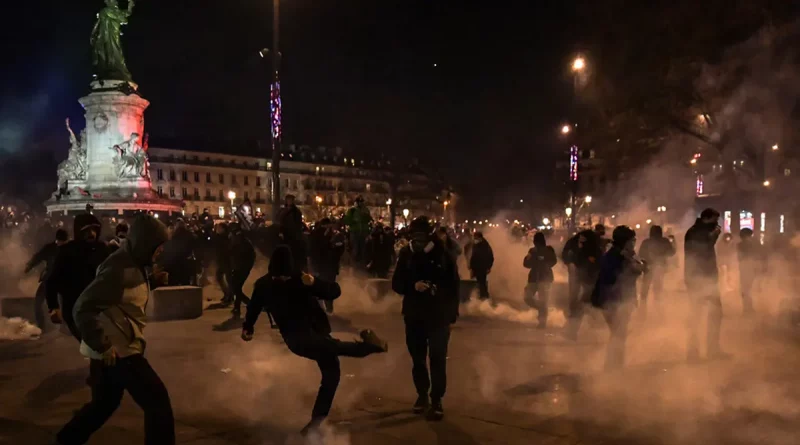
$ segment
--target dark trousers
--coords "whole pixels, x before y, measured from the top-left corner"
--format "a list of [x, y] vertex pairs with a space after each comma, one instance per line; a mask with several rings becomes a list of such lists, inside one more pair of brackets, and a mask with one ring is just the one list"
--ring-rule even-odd
[[688, 326], [689, 331], [688, 350], [690, 354], [696, 354], [699, 349], [698, 333], [702, 317], [702, 311], [707, 308], [708, 312], [707, 331], [707, 350], [708, 354], [712, 355], [720, 352], [720, 342], [721, 326], [723, 315], [721, 300], [718, 285], [716, 280], [702, 280], [695, 283], [687, 283], [691, 305], [689, 313]]
[[610, 331], [610, 337], [606, 357], [605, 368], [608, 370], [620, 368], [624, 365], [625, 352], [629, 320], [632, 309], [629, 303], [616, 304], [604, 310], [603, 314]]
[[365, 264], [366, 250], [367, 235], [356, 232], [351, 232], [350, 240], [351, 244], [351, 252], [353, 260], [353, 264], [358, 268], [362, 268]]
[[567, 324], [567, 328], [566, 332], [569, 337], [576, 338], [582, 322], [585, 311], [586, 305], [590, 298], [594, 283], [589, 282], [585, 280], [581, 280], [575, 273], [570, 273], [568, 282], [569, 288], [569, 318]]
[[230, 288], [230, 273], [227, 266], [218, 264], [216, 271], [215, 277], [218, 284], [223, 294], [223, 299], [229, 298], [232, 296]]
[[655, 268], [654, 268], [645, 273], [642, 277], [640, 293], [640, 301], [646, 308], [647, 300], [652, 287], [653, 299], [656, 302], [660, 302], [660, 298], [663, 291], [664, 277], [664, 272], [663, 268]]
[[34, 313], [36, 325], [44, 332], [47, 326], [47, 313], [45, 309], [46, 307], [46, 282], [40, 282], [35, 294], [34, 309]]
[[250, 301], [249, 297], [244, 294], [243, 287], [250, 273], [252, 266], [249, 268], [236, 269], [231, 272], [230, 277], [231, 281], [229, 286], [234, 298], [234, 310], [239, 310], [243, 301], [246, 305]]
[[[430, 388], [430, 397], [434, 400], [440, 400], [446, 392], [446, 364], [447, 352], [450, 335], [450, 328], [448, 324], [432, 324], [420, 321], [406, 319], [405, 323], [407, 347], [413, 363], [412, 374], [415, 387], [419, 396], [427, 396]], [[428, 358], [430, 362], [430, 377], [428, 369]]]
[[[336, 282], [337, 274], [329, 269], [321, 268], [317, 276], [322, 279], [329, 282]], [[326, 311], [329, 314], [333, 314], [334, 310], [334, 300], [322, 300]]]
[[479, 294], [480, 299], [487, 299], [490, 297], [488, 287], [488, 274], [484, 271], [475, 271], [474, 273], [476, 281], [478, 286]]
[[553, 283], [545, 282], [539, 283], [533, 282], [527, 285], [525, 289], [525, 301], [530, 307], [535, 308], [538, 312], [538, 321], [540, 327], [545, 327], [547, 321], [549, 306], [549, 296], [551, 285]]
[[743, 312], [750, 313], [754, 311], [752, 296], [752, 293], [756, 277], [754, 273], [740, 269], [740, 286], [743, 308]]
[[58, 434], [57, 439], [62, 445], [84, 445], [93, 433], [102, 427], [119, 406], [126, 390], [145, 413], [145, 445], [175, 445], [174, 419], [168, 392], [160, 378], [141, 354], [128, 357], [119, 359], [114, 367], [108, 367], [98, 360], [92, 360], [90, 364], [90, 377], [92, 396], [92, 401], [83, 406]]
[[339, 360], [340, 356], [361, 358], [381, 351], [377, 346], [362, 342], [347, 342], [338, 340], [328, 336], [317, 334], [288, 336], [283, 338], [290, 350], [296, 355], [316, 361], [322, 376], [319, 391], [312, 412], [312, 419], [318, 420], [327, 417], [330, 411], [340, 379], [340, 365]]
[[62, 316], [63, 322], [68, 328], [71, 334], [80, 342], [82, 339], [80, 332], [77, 327], [73, 316], [73, 312], [75, 301], [70, 300], [66, 299], [62, 299], [61, 306]]

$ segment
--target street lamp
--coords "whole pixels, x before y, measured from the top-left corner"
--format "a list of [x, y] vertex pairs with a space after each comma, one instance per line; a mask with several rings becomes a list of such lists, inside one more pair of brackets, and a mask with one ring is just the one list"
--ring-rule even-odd
[[586, 63], [584, 58], [579, 56], [574, 59], [572, 63], [572, 70], [575, 72], [579, 72], [585, 69]]
[[550, 223], [550, 222], [549, 218], [545, 217], [542, 221], [544, 226], [548, 226]]
[[323, 198], [320, 196], [318, 194], [315, 198], [315, 200], [318, 205], [322, 203], [323, 202]]
[[568, 218], [572, 216], [573, 211], [572, 207], [567, 207], [565, 210], [566, 215]]
[[591, 195], [587, 195], [585, 198], [585, 202], [588, 204], [591, 204], [592, 200], [592, 196]]
[[236, 193], [233, 191], [229, 191], [228, 194], [228, 198], [231, 202], [231, 207], [235, 206], [234, 205], [234, 202], [236, 198]]
[[778, 144], [774, 144], [772, 147], [773, 152], [774, 151], [777, 151], [779, 149], [779, 145]]
[[571, 128], [570, 126], [565, 124], [566, 125], [563, 125], [561, 129], [561, 133], [565, 135], [571, 132]]
[[770, 182], [769, 180], [765, 180], [763, 183], [764, 188], [765, 187], [769, 187], [770, 186]]
[[410, 213], [409, 209], [406, 208], [405, 210], [404, 208], [402, 212], [405, 219], [408, 219]]

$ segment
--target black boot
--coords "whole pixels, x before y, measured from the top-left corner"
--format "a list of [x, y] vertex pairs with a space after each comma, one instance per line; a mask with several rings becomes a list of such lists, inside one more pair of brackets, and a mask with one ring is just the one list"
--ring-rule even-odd
[[441, 400], [433, 400], [428, 410], [426, 415], [426, 419], [430, 421], [439, 421], [443, 419], [444, 414], [442, 405]]
[[425, 395], [420, 395], [414, 405], [412, 409], [413, 413], [417, 414], [421, 414], [425, 412], [428, 408], [430, 404], [429, 403], [429, 398]]

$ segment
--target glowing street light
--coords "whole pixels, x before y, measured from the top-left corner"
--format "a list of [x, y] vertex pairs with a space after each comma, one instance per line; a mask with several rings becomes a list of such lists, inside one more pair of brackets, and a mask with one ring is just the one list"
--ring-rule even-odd
[[390, 197], [388, 200], [387, 198], [386, 204], [387, 206], [391, 206], [392, 202], [392, 200]]
[[231, 206], [233, 206], [236, 198], [236, 193], [233, 191], [229, 191], [228, 194], [228, 198], [231, 202]]
[[545, 226], [549, 225], [550, 223], [550, 222], [549, 218], [545, 217], [542, 221]]
[[774, 151], [777, 151], [779, 149], [779, 145], [778, 144], [774, 144], [772, 147], [773, 152]]
[[763, 186], [768, 187], [770, 186], [770, 182], [769, 180], [765, 180], [763, 183]]
[[697, 160], [698, 159], [694, 158], [689, 161], [689, 163], [695, 165], [693, 164], [697, 164]]
[[566, 216], [570, 218], [573, 212], [573, 211], [572, 207], [567, 207], [565, 210]]
[[636, 229], [640, 229], [641, 227], [641, 225], [640, 224], [636, 224]]
[[577, 57], [573, 60], [572, 65], [572, 70], [577, 72], [580, 71], [584, 70], [586, 65], [585, 59], [582, 57]]
[[318, 194], [315, 198], [315, 200], [318, 205], [322, 203], [323, 202], [323, 198], [320, 196]]
[[585, 202], [588, 204], [591, 204], [592, 200], [592, 196], [591, 195], [587, 195], [585, 198]]
[[561, 131], [562, 134], [568, 134], [571, 132], [571, 128], [570, 125], [566, 125], [566, 124], [562, 126]]
[[520, 199], [520, 203], [523, 203], [525, 201], [522, 199]]
[[652, 220], [651, 219], [647, 219], [646, 222], [648, 225], [652, 223]]
[[403, 213], [404, 218], [407, 219], [410, 213], [409, 209], [405, 208], [407, 209], [403, 209], [402, 213]]

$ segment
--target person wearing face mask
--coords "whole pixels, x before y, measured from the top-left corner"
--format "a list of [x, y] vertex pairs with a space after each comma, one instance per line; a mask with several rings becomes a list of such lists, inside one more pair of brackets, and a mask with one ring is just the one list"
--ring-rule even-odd
[[90, 378], [92, 389], [92, 397], [57, 434], [57, 443], [64, 445], [84, 445], [93, 433], [100, 429], [119, 406], [126, 390], [143, 410], [145, 418], [145, 444], [175, 444], [174, 420], [169, 395], [165, 386], [144, 356], [146, 343], [143, 333], [145, 325], [145, 309], [150, 293], [148, 273], [154, 258], [168, 239], [168, 230], [158, 219], [141, 213], [134, 220], [128, 237], [121, 248], [107, 258], [98, 268], [97, 276], [81, 294], [74, 307], [74, 318], [82, 339], [79, 352], [90, 360]]
[[[431, 225], [425, 216], [416, 218], [410, 225], [411, 239], [409, 245], [401, 249], [392, 280], [392, 290], [403, 296], [402, 311], [404, 317], [407, 347], [413, 363], [412, 375], [418, 398], [413, 407], [413, 412], [419, 414], [425, 412], [428, 420], [440, 420], [443, 416], [442, 400], [446, 389], [446, 361], [450, 332], [450, 325], [456, 321], [458, 314], [458, 299], [455, 266], [449, 254], [435, 236], [431, 236]], [[428, 358], [430, 362], [430, 374], [428, 368]]]
[[552, 269], [557, 263], [557, 258], [554, 249], [546, 244], [545, 234], [541, 232], [537, 232], [534, 236], [534, 247], [530, 249], [523, 262], [523, 266], [530, 270], [528, 276], [528, 283], [525, 289], [525, 302], [531, 307], [537, 309], [538, 313], [538, 328], [543, 330], [546, 326], [548, 314], [548, 300], [550, 288], [554, 280]]
[[702, 312], [707, 306], [708, 312], [707, 341], [707, 349], [709, 358], [725, 358], [729, 356], [720, 349], [720, 333], [723, 316], [719, 285], [719, 277], [715, 247], [721, 231], [718, 221], [720, 215], [718, 211], [709, 208], [704, 210], [691, 228], [686, 232], [684, 246], [684, 279], [692, 306], [690, 312], [688, 324], [689, 328], [689, 337], [687, 353], [690, 362], [699, 359], [698, 333]]
[[627, 226], [618, 226], [613, 230], [611, 247], [600, 260], [600, 268], [597, 281], [591, 296], [592, 305], [603, 310], [604, 317], [609, 327], [611, 334], [607, 351], [605, 367], [608, 371], [624, 366], [625, 347], [629, 320], [636, 303], [636, 281], [641, 274], [646, 271], [647, 266], [645, 262], [638, 258], [635, 253], [636, 233]]
[[[109, 249], [107, 245], [99, 240], [101, 225], [99, 220], [90, 213], [83, 213], [76, 216], [74, 220], [74, 238], [59, 248], [58, 253], [55, 258], [50, 276], [46, 279], [46, 299], [52, 322], [56, 324], [64, 322], [73, 336], [80, 341], [81, 337], [73, 319], [73, 308], [77, 299], [84, 290], [94, 279], [98, 267], [109, 255]], [[59, 305], [59, 294], [62, 298]]]
[[47, 244], [40, 249], [31, 259], [26, 265], [24, 272], [26, 274], [43, 262], [45, 263], [45, 267], [40, 274], [39, 283], [35, 296], [35, 320], [38, 327], [44, 332], [47, 326], [45, 315], [43, 308], [46, 298], [46, 283], [49, 277], [52, 273], [53, 266], [60, 247], [67, 243], [69, 238], [68, 233], [61, 228], [56, 231], [55, 241]]

